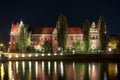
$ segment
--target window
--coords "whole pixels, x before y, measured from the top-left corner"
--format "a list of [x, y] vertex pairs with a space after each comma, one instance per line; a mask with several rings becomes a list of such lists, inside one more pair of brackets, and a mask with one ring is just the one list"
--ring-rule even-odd
[[43, 38], [40, 39], [43, 40]]
[[98, 36], [96, 36], [96, 39], [98, 39]]
[[74, 37], [74, 41], [76, 38], [77, 37]]
[[80, 37], [77, 37], [78, 40], [80, 40]]
[[73, 37], [71, 37], [71, 40], [73, 40]]

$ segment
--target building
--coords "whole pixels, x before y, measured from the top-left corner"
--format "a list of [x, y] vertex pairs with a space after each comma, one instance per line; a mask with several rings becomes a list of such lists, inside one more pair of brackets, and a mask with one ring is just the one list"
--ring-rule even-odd
[[[21, 40], [22, 38], [21, 42], [22, 40], [22, 45], [24, 45], [25, 41], [28, 43], [29, 43], [28, 45], [30, 45], [30, 41], [30, 38], [28, 39], [27, 40], [25, 39], [29, 37], [29, 35], [28, 32], [29, 34], [28, 29], [28, 25], [22, 23], [24, 22], [20, 21], [20, 23], [14, 24], [13, 23], [11, 28], [10, 35], [10, 39], [9, 43], [10, 47], [9, 45], [10, 51], [14, 52], [17, 47], [18, 49], [18, 42], [19, 43], [20, 43], [19, 39], [20, 41], [20, 36], [22, 37]], [[22, 50], [23, 49], [21, 45], [20, 44], [19, 46], [21, 46]], [[22, 33], [21, 35], [21, 31], [22, 29]], [[23, 33], [24, 33], [24, 34], [23, 35]], [[24, 38], [24, 39], [23, 40], [23, 38]], [[28, 36], [28, 37], [27, 37], [27, 36]]]
[[18, 41], [18, 37], [20, 32], [20, 28], [25, 25], [23, 23], [21, 20], [20, 23], [14, 24], [12, 24], [12, 25], [10, 33], [10, 43], [9, 41], [10, 46], [9, 46], [11, 51], [13, 51], [15, 48], [15, 43], [19, 42]]
[[[52, 43], [52, 48], [54, 52], [57, 52], [58, 51], [58, 47], [57, 44], [58, 46], [57, 37], [57, 32], [56, 27], [29, 27], [29, 31], [31, 32], [31, 45], [29, 46], [33, 46], [36, 50], [42, 51], [43, 50], [42, 45], [46, 42], [44, 41], [48, 41], [48, 42]], [[81, 46], [84, 46], [83, 35], [83, 31], [82, 27], [68, 27], [67, 32], [68, 30], [67, 45], [67, 49], [73, 49], [74, 47], [74, 45], [73, 44], [77, 42], [79, 42]], [[90, 44], [89, 49], [99, 49], [99, 32], [98, 28], [95, 23], [94, 21], [91, 25], [89, 33], [90, 38], [89, 36]], [[25, 25], [21, 20], [20, 23], [14, 24], [12, 24], [10, 35], [10, 50], [13, 50], [15, 47], [15, 43], [18, 42], [18, 38], [20, 29], [21, 26], [25, 27], [23, 26]], [[27, 32], [27, 29], [26, 30]]]

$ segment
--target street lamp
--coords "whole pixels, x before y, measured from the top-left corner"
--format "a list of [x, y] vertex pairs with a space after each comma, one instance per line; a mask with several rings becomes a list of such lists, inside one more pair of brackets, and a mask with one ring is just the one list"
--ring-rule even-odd
[[112, 52], [112, 48], [110, 47], [108, 47], [108, 52]]
[[4, 43], [0, 43], [0, 52], [2, 50], [3, 44]]

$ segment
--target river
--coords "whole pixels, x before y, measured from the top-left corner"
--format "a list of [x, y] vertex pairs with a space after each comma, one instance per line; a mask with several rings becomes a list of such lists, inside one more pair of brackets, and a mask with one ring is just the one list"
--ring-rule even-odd
[[5, 63], [0, 63], [0, 80], [120, 80], [120, 62], [82, 62], [66, 61], [62, 62], [64, 61], [9, 61]]

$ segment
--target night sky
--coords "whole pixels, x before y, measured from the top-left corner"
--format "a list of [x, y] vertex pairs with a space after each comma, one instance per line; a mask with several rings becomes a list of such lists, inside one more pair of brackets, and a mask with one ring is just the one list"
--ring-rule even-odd
[[119, 3], [120, 4], [119, 0], [18, 0], [3, 0], [1, 1], [0, 2], [0, 29], [0, 42], [4, 42], [8, 43], [9, 39], [10, 30], [11, 28], [11, 24], [14, 23], [18, 22], [22, 19], [24, 23], [29, 25], [31, 27], [40, 27], [51, 26], [55, 26], [56, 24], [57, 19], [61, 12], [63, 14], [67, 17], [68, 25], [69, 26], [82, 26], [82, 24], [85, 19], [89, 19], [91, 23], [93, 21], [95, 21], [97, 24], [99, 17], [100, 16], [104, 16], [105, 18], [107, 30], [107, 34], [120, 34], [120, 7]]

